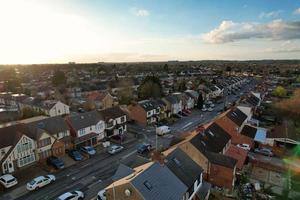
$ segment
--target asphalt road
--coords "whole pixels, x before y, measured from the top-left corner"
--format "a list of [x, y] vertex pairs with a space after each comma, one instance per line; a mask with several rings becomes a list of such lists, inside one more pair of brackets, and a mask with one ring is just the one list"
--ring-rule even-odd
[[[144, 142], [150, 142], [154, 147], [156, 142], [155, 127], [142, 127], [135, 125], [129, 125], [129, 129], [141, 133], [142, 139], [138, 140], [126, 145], [124, 151], [112, 156], [105, 152], [103, 152], [89, 159], [85, 160], [54, 174], [58, 179], [52, 184], [33, 192], [27, 192], [24, 188], [23, 193], [19, 191], [11, 191], [11, 193], [5, 194], [0, 196], [0, 200], [8, 200], [12, 199], [23, 200], [43, 200], [54, 199], [65, 192], [75, 190], [79, 190], [85, 193], [85, 199], [91, 199], [95, 197], [99, 191], [112, 182], [111, 177], [115, 172], [121, 160], [127, 159], [129, 163], [135, 163], [138, 156], [136, 152], [136, 144]], [[222, 104], [216, 104], [214, 110], [211, 112], [203, 112], [199, 110], [194, 110], [191, 115], [181, 118], [177, 122], [170, 126], [172, 133], [158, 138], [158, 146], [168, 147], [173, 137], [193, 129], [199, 125], [212, 120], [224, 106], [223, 102]], [[244, 85], [242, 89], [236, 93], [246, 92], [252, 89], [256, 85], [252, 82], [249, 84]], [[237, 95], [231, 95], [226, 98], [228, 103], [238, 100]], [[25, 185], [20, 187], [25, 187]]]

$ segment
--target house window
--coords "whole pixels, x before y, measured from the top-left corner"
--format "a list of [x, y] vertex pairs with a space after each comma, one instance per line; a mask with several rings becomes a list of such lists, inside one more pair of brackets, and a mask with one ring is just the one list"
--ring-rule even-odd
[[51, 138], [49, 137], [44, 139], [43, 139], [39, 141], [38, 142], [38, 146], [37, 144], [38, 148], [39, 148], [50, 145], [51, 143]]
[[25, 156], [19, 159], [18, 162], [18, 166], [21, 167], [31, 163], [35, 161], [35, 157], [34, 154], [30, 154], [30, 155]]
[[58, 137], [59, 139], [65, 137], [69, 136], [68, 135], [68, 131], [65, 131], [58, 133]]
[[121, 118], [121, 123], [124, 123], [125, 122], [125, 118], [127, 117], [124, 116], [122, 117]]
[[85, 129], [80, 129], [79, 132], [79, 137], [85, 135]]

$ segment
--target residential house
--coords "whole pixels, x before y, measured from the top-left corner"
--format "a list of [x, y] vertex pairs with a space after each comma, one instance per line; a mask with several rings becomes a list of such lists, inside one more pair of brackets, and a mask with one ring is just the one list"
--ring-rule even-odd
[[167, 118], [167, 113], [168, 115], [167, 110], [167, 104], [161, 99], [157, 99], [155, 100], [157, 104], [158, 104], [160, 108], [159, 119], [161, 120]]
[[[203, 185], [202, 175], [203, 169], [196, 163], [184, 152], [179, 148], [176, 148], [169, 151], [164, 152], [165, 158], [164, 157], [165, 164], [186, 186], [188, 189], [186, 193], [185, 194], [185, 199], [189, 199], [190, 200], [195, 199], [199, 199], [196, 194], [198, 192]], [[208, 199], [209, 194], [209, 190], [205, 192], [205, 196], [200, 199]]]
[[174, 95], [171, 95], [164, 97], [162, 100], [166, 103], [167, 107], [168, 116], [175, 115], [182, 111], [183, 107], [182, 109], [182, 100], [176, 96]]
[[72, 141], [76, 148], [77, 147], [86, 145], [90, 145], [94, 146], [98, 144], [99, 140], [103, 139], [105, 136], [105, 128], [106, 126], [104, 118], [99, 112], [95, 110], [96, 111], [91, 111], [89, 112], [72, 115], [66, 117], [66, 121], [70, 129], [70, 134], [72, 137]]
[[145, 126], [156, 122], [159, 121], [160, 113], [160, 107], [158, 103], [154, 100], [142, 100], [144, 101], [140, 101], [129, 106], [128, 107], [130, 118], [135, 121]]
[[196, 91], [192, 90], [186, 90], [184, 93], [190, 97], [191, 99], [192, 97], [192, 101], [190, 101], [190, 103], [188, 107], [192, 108], [196, 106], [198, 101], [199, 95], [200, 94]]
[[50, 117], [42, 119], [32, 120], [27, 123], [23, 119], [23, 121], [29, 129], [30, 137], [34, 139], [36, 143], [36, 149], [37, 159], [41, 160], [45, 159], [52, 155], [55, 156], [63, 156], [66, 149], [71, 149], [72, 147], [70, 133], [69, 128], [67, 124], [64, 119], [60, 115], [55, 117]]
[[[235, 145], [240, 144], [249, 144], [251, 148], [252, 147], [253, 147], [254, 142], [253, 139], [245, 136], [239, 132], [240, 128], [240, 126], [238, 126], [243, 124], [243, 119], [246, 120], [244, 117], [244, 115], [241, 115], [242, 119], [241, 120], [237, 120], [238, 116], [239, 117], [237, 114], [233, 114], [233, 113], [237, 113], [230, 110], [219, 116], [215, 121], [216, 125], [217, 124], [231, 136], [231, 143]], [[238, 114], [241, 114], [239, 111]]]
[[87, 100], [94, 104], [97, 109], [105, 109], [110, 108], [117, 105], [118, 103], [116, 97], [113, 97], [109, 92], [105, 91], [93, 91], [89, 93], [88, 92], [86, 99], [87, 97]]
[[105, 123], [105, 136], [108, 137], [114, 136], [117, 135], [122, 136], [126, 133], [127, 129], [127, 118], [126, 113], [118, 106], [116, 106], [114, 107], [99, 111], [99, 112], [103, 118], [103, 119]]
[[5, 174], [6, 173], [12, 173], [19, 169], [30, 165], [36, 162], [37, 159], [35, 153], [35, 141], [28, 136], [29, 130], [25, 125], [20, 123], [21, 124], [15, 124], [7, 126], [2, 126], [0, 129], [0, 156], [1, 172]]
[[66, 115], [70, 113], [69, 106], [59, 101], [54, 100], [50, 100], [42, 101], [39, 99], [38, 99], [31, 97], [29, 97], [23, 100], [24, 101], [19, 102], [19, 107], [21, 110], [26, 107], [30, 108], [38, 112], [42, 112], [51, 117], [62, 115]]
[[194, 135], [186, 141], [179, 144], [179, 147], [197, 163], [203, 170], [203, 178], [210, 183], [217, 186], [232, 190], [234, 185], [236, 169], [237, 160], [222, 154], [227, 151], [230, 146], [230, 136], [220, 127], [215, 123], [214, 123], [207, 128]]
[[158, 200], [175, 199], [186, 200], [184, 195], [188, 189], [182, 181], [165, 165], [160, 164], [157, 162], [151, 162], [135, 168], [133, 173], [125, 177], [114, 182], [106, 188], [106, 196], [107, 200], [124, 200], [128, 199], [133, 200]]
[[182, 104], [182, 110], [185, 109], [185, 110], [189, 110], [193, 108], [194, 108], [195, 104], [195, 102], [194, 98], [189, 95], [188, 95], [185, 93], [174, 93], [172, 94], [176, 96], [181, 100]]

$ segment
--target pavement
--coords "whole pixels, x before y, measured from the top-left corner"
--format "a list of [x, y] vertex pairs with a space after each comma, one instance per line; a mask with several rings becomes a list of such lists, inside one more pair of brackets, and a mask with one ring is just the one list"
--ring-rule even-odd
[[[36, 191], [28, 192], [25, 188], [26, 181], [20, 182], [17, 187], [15, 187], [0, 194], [0, 200], [10, 200], [14, 199], [21, 200], [42, 200], [55, 199], [60, 195], [68, 191], [81, 190], [85, 195], [85, 199], [95, 199], [97, 193], [112, 182], [111, 178], [115, 172], [120, 162], [126, 161], [131, 168], [139, 165], [142, 159], [136, 152], [136, 146], [143, 142], [150, 142], [154, 148], [157, 141], [159, 147], [167, 148], [174, 137], [178, 136], [191, 130], [200, 125], [210, 121], [218, 115], [219, 111], [223, 108], [224, 104], [216, 104], [214, 110], [211, 112], [204, 112], [194, 109], [190, 115], [177, 120], [174, 124], [170, 125], [171, 133], [157, 138], [155, 132], [155, 127], [144, 127], [134, 124], [128, 124], [128, 132], [134, 132], [137, 137], [129, 137], [121, 144], [125, 147], [123, 151], [115, 155], [109, 155], [101, 145], [97, 149], [97, 155], [83, 161], [74, 163], [62, 170], [53, 173], [57, 179], [54, 183]], [[249, 91], [254, 87], [254, 83], [245, 86], [237, 93]], [[227, 103], [238, 100], [237, 95], [227, 96]], [[28, 177], [27, 181], [33, 178], [32, 174], [24, 173], [22, 169], [21, 173]], [[36, 171], [36, 173], [43, 173], [39, 171]]]

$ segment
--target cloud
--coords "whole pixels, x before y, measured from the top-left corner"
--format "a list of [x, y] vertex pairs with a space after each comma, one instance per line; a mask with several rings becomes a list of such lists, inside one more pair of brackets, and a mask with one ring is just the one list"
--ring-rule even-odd
[[259, 16], [259, 18], [275, 18], [279, 16], [282, 11], [280, 10], [276, 10], [278, 11], [265, 12], [261, 12]]
[[145, 9], [131, 8], [130, 11], [131, 13], [137, 16], [144, 17], [146, 17], [150, 15], [150, 12], [149, 11]]
[[203, 34], [202, 37], [203, 40], [209, 43], [225, 43], [248, 39], [259, 39], [282, 40], [287, 40], [300, 39], [300, 21], [290, 21], [274, 20], [266, 24], [254, 23], [249, 23], [247, 22], [239, 23], [231, 21], [224, 21], [216, 28], [207, 33]]
[[295, 13], [293, 14], [300, 15], [300, 7], [298, 8], [293, 12]]

